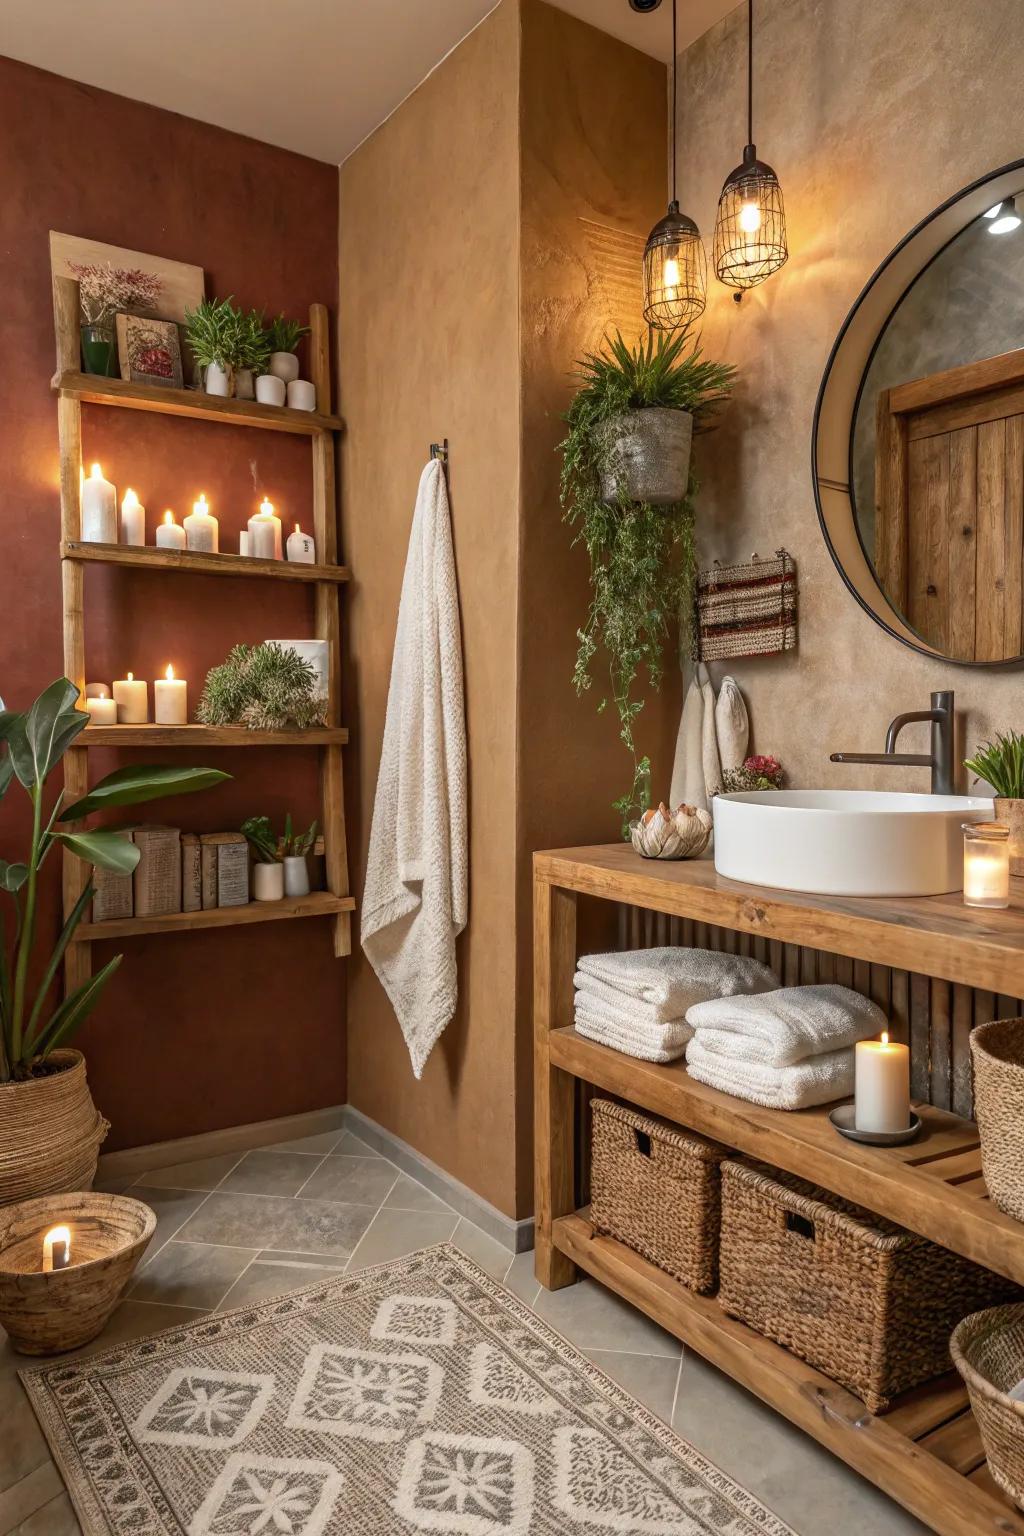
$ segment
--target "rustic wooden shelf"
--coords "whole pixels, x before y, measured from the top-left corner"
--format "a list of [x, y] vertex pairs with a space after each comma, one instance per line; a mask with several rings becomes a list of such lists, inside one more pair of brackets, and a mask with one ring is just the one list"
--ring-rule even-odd
[[51, 382], [52, 388], [64, 400], [138, 410], [308, 436], [343, 430], [344, 424], [339, 416], [265, 405], [258, 402], [222, 398], [199, 391], [151, 386], [64, 369], [57, 372]]
[[305, 730], [253, 731], [241, 726], [209, 726], [194, 724], [179, 726], [168, 726], [149, 723], [138, 725], [89, 725], [76, 740], [76, 745], [87, 747], [231, 748], [343, 746], [349, 741], [348, 728], [324, 726]]
[[211, 554], [202, 552], [169, 550], [152, 546], [128, 546], [70, 540], [61, 544], [61, 559], [144, 569], [171, 571], [182, 573], [250, 578], [265, 578], [302, 583], [346, 583], [351, 574], [345, 566], [308, 565], [295, 562], [268, 560], [228, 553]]
[[73, 943], [78, 944], [128, 937], [226, 927], [282, 920], [309, 918], [351, 913], [355, 907], [354, 897], [334, 895], [328, 892], [315, 892], [303, 897], [287, 898], [274, 902], [252, 902], [242, 906], [213, 908], [194, 912], [184, 912], [95, 923], [82, 923], [76, 931]]
[[1024, 1516], [1001, 1494], [988, 1472], [980, 1438], [960, 1377], [949, 1375], [907, 1394], [885, 1415], [871, 1415], [860, 1400], [803, 1361], [724, 1313], [714, 1298], [697, 1296], [615, 1239], [595, 1233], [585, 1210], [555, 1220], [552, 1233], [555, 1248], [568, 1260], [612, 1290], [742, 1384], [895, 1499], [942, 1536], [1024, 1536]]

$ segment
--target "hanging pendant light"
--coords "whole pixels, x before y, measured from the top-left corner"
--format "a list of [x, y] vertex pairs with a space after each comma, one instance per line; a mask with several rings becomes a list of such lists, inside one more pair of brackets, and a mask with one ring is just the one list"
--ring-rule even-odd
[[693, 220], [681, 212], [676, 194], [676, 140], [677, 0], [673, 0], [672, 25], [672, 93], [671, 152], [672, 198], [666, 215], [651, 229], [645, 248], [643, 266], [644, 294], [644, 318], [652, 328], [670, 331], [687, 327], [700, 316], [706, 305], [707, 258], [698, 228]]
[[752, 126], [753, 0], [748, 0], [748, 134], [742, 162], [726, 179], [720, 196], [714, 236], [714, 259], [716, 274], [723, 283], [741, 290], [756, 286], [780, 268], [788, 258], [784, 204], [778, 177], [772, 167], [757, 159]]

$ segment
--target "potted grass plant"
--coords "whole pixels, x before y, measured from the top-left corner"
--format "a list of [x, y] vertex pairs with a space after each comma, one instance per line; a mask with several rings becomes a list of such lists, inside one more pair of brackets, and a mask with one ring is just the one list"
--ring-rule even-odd
[[692, 431], [709, 427], [733, 385], [734, 368], [705, 359], [687, 334], [658, 332], [630, 349], [619, 334], [577, 364], [578, 389], [566, 415], [568, 434], [562, 443], [561, 498], [565, 517], [589, 555], [592, 590], [591, 606], [581, 629], [573, 684], [580, 695], [592, 685], [591, 664], [602, 647], [607, 655], [611, 692], [622, 740], [634, 763], [631, 788], [614, 804], [621, 817], [623, 838], [630, 838], [630, 824], [651, 805], [650, 761], [638, 751], [634, 727], [645, 702], [633, 694], [642, 668], [651, 687], [658, 689], [663, 673], [663, 646], [673, 624], [680, 622], [681, 645], [689, 635], [695, 562], [693, 531], [695, 483], [689, 466]]
[[282, 380], [286, 385], [299, 377], [299, 362], [295, 352], [302, 337], [309, 333], [309, 327], [287, 318], [282, 313], [272, 321], [266, 333], [269, 362], [268, 368], [269, 374]]
[[1024, 875], [1024, 736], [1012, 730], [980, 746], [975, 756], [965, 762], [966, 769], [991, 786], [995, 793], [994, 806], [996, 820], [1008, 827], [1010, 872], [1014, 875]]
[[0, 1204], [47, 1193], [90, 1188], [106, 1124], [93, 1105], [86, 1081], [84, 1057], [70, 1045], [99, 1002], [123, 956], [117, 955], [58, 1002], [55, 989], [63, 958], [91, 901], [94, 889], [89, 879], [50, 950], [39, 924], [40, 874], [49, 855], [59, 846], [90, 865], [129, 875], [141, 856], [122, 830], [83, 827], [91, 813], [204, 789], [230, 777], [219, 770], [141, 765], [118, 770], [101, 780], [84, 798], [68, 804], [63, 789], [51, 798], [47, 783], [68, 748], [88, 723], [90, 716], [77, 708], [79, 690], [65, 678], [52, 683], [24, 713], [0, 707], [0, 802], [16, 784], [28, 795], [32, 831], [23, 861], [0, 860], [0, 890], [8, 900], [0, 911]]
[[255, 378], [265, 371], [270, 353], [270, 343], [263, 313], [252, 310], [243, 315], [239, 330], [235, 371], [235, 398], [251, 400], [255, 397]]
[[236, 372], [244, 357], [248, 329], [246, 317], [229, 296], [225, 301], [203, 299], [195, 309], [185, 311], [185, 337], [201, 374], [206, 393], [222, 397], [231, 397], [235, 394]]

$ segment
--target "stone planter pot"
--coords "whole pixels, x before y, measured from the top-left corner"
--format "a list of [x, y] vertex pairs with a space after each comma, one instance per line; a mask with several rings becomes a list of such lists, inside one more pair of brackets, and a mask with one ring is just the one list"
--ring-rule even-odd
[[56, 1070], [27, 1081], [0, 1084], [0, 1205], [54, 1193], [88, 1190], [95, 1176], [99, 1148], [110, 1127], [94, 1106], [87, 1083], [84, 1057], [76, 1050], [54, 1051], [48, 1061]]
[[308, 867], [305, 855], [292, 855], [284, 858], [284, 880], [285, 894], [291, 897], [298, 897], [308, 895], [310, 891], [310, 887]]
[[268, 367], [270, 374], [284, 381], [286, 384], [298, 378], [299, 374], [299, 362], [296, 354], [289, 352], [273, 352], [270, 356]]
[[244, 400], [251, 400], [255, 398], [254, 381], [253, 371], [248, 368], [239, 368], [235, 374], [235, 397]]
[[607, 421], [599, 430], [608, 458], [607, 469], [601, 474], [601, 496], [607, 504], [623, 498], [631, 502], [667, 506], [682, 500], [687, 490], [694, 418], [687, 412], [655, 407], [627, 411]]
[[230, 366], [223, 368], [215, 363], [210, 363], [205, 370], [204, 386], [207, 393], [216, 396], [229, 398], [233, 396], [235, 385], [234, 371]]
[[294, 379], [287, 384], [287, 404], [290, 408], [308, 411], [316, 411], [316, 394], [315, 387], [310, 381], [299, 379]]
[[278, 901], [284, 897], [284, 868], [281, 862], [270, 863], [259, 861], [253, 865], [253, 896], [256, 901]]
[[1009, 866], [1011, 875], [1024, 875], [1024, 800], [996, 796], [994, 802], [995, 818], [999, 823], [1008, 827]]
[[256, 398], [260, 403], [280, 407], [284, 407], [286, 400], [286, 383], [280, 378], [269, 373], [258, 376], [255, 385]]

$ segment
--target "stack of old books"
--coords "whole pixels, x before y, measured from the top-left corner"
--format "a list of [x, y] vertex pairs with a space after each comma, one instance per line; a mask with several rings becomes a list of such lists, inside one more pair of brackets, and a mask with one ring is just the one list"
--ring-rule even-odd
[[241, 832], [201, 834], [183, 833], [178, 829], [159, 825], [141, 825], [122, 834], [139, 848], [140, 860], [132, 875], [120, 875], [97, 867], [94, 872], [93, 922], [102, 922], [243, 905], [249, 901], [249, 849]]

